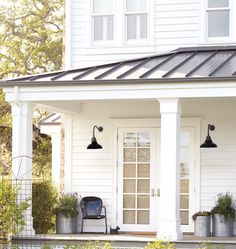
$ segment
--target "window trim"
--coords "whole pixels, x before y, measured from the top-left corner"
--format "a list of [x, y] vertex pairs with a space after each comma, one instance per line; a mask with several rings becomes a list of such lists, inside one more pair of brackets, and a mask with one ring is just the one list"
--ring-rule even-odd
[[[113, 1], [113, 6], [112, 13], [105, 12], [103, 13], [97, 13], [99, 14], [94, 13], [93, 6], [94, 0], [90, 0], [90, 17], [91, 23], [90, 27], [92, 32], [91, 33], [90, 39], [92, 47], [93, 46], [100, 46], [113, 45], [115, 42], [115, 8], [115, 4], [114, 0], [109, 0], [112, 1]], [[96, 17], [97, 16], [105, 17], [112, 16], [113, 18], [113, 38], [112, 40], [104, 39], [106, 40], [96, 41], [94, 39], [94, 17]], [[103, 30], [103, 36], [104, 34], [105, 30], [104, 32]]]
[[[229, 6], [227, 7], [221, 7], [209, 8], [208, 5], [208, 0], [207, 1], [201, 0], [204, 1], [204, 28], [201, 29], [204, 30], [204, 34], [203, 41], [207, 42], [208, 43], [220, 43], [231, 42], [235, 36], [234, 32], [233, 31], [233, 9], [233, 4], [232, 0], [229, 0]], [[211, 12], [218, 11], [220, 10], [224, 10], [229, 11], [229, 36], [221, 37], [208, 37], [208, 13]]]
[[[146, 11], [135, 11], [131, 12], [126, 10], [127, 3], [126, 5], [127, 0], [124, 0], [124, 11], [123, 9], [124, 23], [124, 44], [129, 45], [136, 45], [145, 44], [149, 44], [151, 39], [150, 37], [151, 31], [150, 32], [151, 16], [151, 10], [150, 12], [151, 1], [147, 1]], [[140, 18], [138, 18], [139, 27], [138, 25], [137, 27], [137, 34], [139, 34], [139, 38], [137, 39], [132, 39], [128, 40], [127, 37], [127, 16], [129, 16], [130, 15], [146, 15], [147, 17], [147, 38], [145, 39], [141, 39], [140, 36]]]

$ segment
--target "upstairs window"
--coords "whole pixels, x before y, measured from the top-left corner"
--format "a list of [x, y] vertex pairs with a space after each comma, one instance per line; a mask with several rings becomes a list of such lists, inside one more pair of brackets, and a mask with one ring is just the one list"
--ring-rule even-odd
[[126, 20], [126, 39], [127, 41], [138, 40], [147, 40], [148, 36], [148, 17], [147, 4], [147, 0], [126, 0], [126, 14], [125, 12]]
[[208, 0], [207, 13], [207, 34], [209, 39], [212, 38], [218, 38], [223, 37], [221, 38], [226, 38], [230, 36], [230, 11], [229, 0]]
[[93, 12], [92, 16], [93, 20], [93, 42], [106, 42], [113, 41], [114, 39], [114, 23], [113, 4], [113, 0], [93, 0]]

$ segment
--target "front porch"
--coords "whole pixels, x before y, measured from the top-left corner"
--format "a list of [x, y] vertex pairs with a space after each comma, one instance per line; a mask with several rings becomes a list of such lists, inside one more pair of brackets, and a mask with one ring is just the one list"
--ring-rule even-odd
[[[193, 232], [193, 223], [191, 217], [195, 211], [210, 210], [214, 204], [214, 197], [220, 192], [229, 192], [236, 196], [236, 141], [236, 119], [235, 114], [236, 98], [235, 71], [226, 65], [235, 61], [231, 55], [235, 48], [216, 49], [189, 49], [145, 59], [84, 69], [73, 70], [26, 77], [8, 81], [2, 83], [7, 100], [12, 106], [13, 130], [13, 156], [25, 155], [32, 157], [32, 115], [35, 105], [64, 113], [65, 137], [65, 177], [64, 192], [78, 192], [82, 196], [101, 196], [108, 211], [108, 227], [120, 226], [122, 231], [155, 232], [156, 236], [166, 236], [174, 241], [181, 240], [182, 232]], [[103, 150], [87, 150], [94, 124], [104, 126], [104, 132], [96, 135], [103, 146]], [[217, 127], [212, 135], [217, 148], [200, 150], [200, 144], [205, 140], [207, 124], [213, 124]], [[31, 178], [30, 174], [24, 176], [25, 172], [31, 172], [32, 166], [30, 162], [22, 165], [22, 172], [18, 168], [19, 164], [15, 163], [12, 168], [22, 176]], [[88, 222], [85, 232], [102, 232], [102, 225]], [[31, 220], [27, 226], [33, 232]], [[227, 58], [221, 55], [227, 52]], [[214, 61], [208, 65], [209, 59]]]
[[[143, 235], [131, 234], [125, 234], [110, 235], [100, 234], [76, 234], [70, 235], [38, 235], [26, 237], [19, 237], [12, 242], [20, 247], [22, 246], [27, 249], [44, 247], [45, 245], [50, 246], [56, 249], [62, 249], [66, 245], [78, 245], [85, 244], [88, 242], [93, 242], [97, 241], [102, 242], [109, 242], [113, 248], [143, 248], [150, 242], [157, 240], [156, 235], [152, 234], [148, 235]], [[183, 235], [183, 239], [176, 241], [170, 241], [176, 244], [175, 245], [177, 249], [191, 249], [193, 248], [202, 249], [201, 245], [208, 244], [212, 246], [211, 249], [236, 249], [236, 237], [196, 237], [192, 235]]]

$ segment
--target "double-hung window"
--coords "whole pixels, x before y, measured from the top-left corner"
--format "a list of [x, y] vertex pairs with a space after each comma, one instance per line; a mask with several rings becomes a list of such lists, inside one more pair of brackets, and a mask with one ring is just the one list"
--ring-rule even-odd
[[230, 0], [207, 0], [207, 35], [208, 39], [221, 38], [229, 38], [230, 36]]
[[93, 10], [92, 16], [93, 22], [93, 42], [96, 43], [103, 43], [112, 42], [114, 39], [114, 15], [113, 4], [113, 0], [93, 0]]
[[146, 41], [148, 37], [148, 11], [147, 0], [126, 0], [126, 10], [125, 14], [126, 20], [126, 39], [128, 42], [133, 40], [134, 41]]

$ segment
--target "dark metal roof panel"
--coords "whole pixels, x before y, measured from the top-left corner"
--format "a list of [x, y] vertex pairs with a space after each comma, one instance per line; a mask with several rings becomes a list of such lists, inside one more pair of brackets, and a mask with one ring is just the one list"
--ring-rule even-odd
[[236, 46], [207, 46], [203, 47], [182, 48], [169, 52], [146, 57], [101, 65], [90, 67], [41, 74], [0, 81], [0, 85], [6, 85], [7, 81], [13, 85], [15, 84], [20, 85], [20, 83], [30, 85], [50, 84], [52, 85], [63, 84], [94, 83], [102, 83], [100, 82], [110, 83], [115, 81], [122, 83], [126, 81], [127, 83], [135, 81], [153, 80], [165, 82], [175, 82], [179, 80], [191, 81], [196, 78], [204, 80], [209, 79], [227, 78], [236, 79]]

